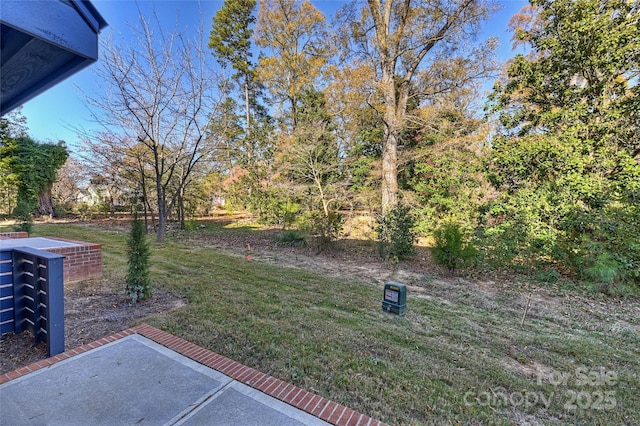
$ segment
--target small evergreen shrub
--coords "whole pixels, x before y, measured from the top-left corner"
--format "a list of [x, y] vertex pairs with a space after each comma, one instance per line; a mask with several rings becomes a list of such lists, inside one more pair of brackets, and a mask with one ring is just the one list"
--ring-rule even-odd
[[640, 293], [638, 286], [633, 283], [628, 277], [625, 272], [625, 267], [618, 258], [608, 252], [602, 252], [590, 266], [584, 269], [583, 274], [587, 281], [587, 287], [596, 292], [601, 292], [609, 295], [628, 296], [638, 296]]
[[279, 233], [276, 239], [277, 241], [277, 245], [291, 247], [302, 247], [306, 246], [306, 238], [304, 234], [299, 231], [295, 230], [286, 230]]
[[17, 232], [26, 232], [30, 234], [32, 232], [33, 220], [31, 212], [34, 210], [34, 206], [29, 202], [19, 197], [17, 202], [17, 206], [13, 209], [13, 216], [16, 218], [17, 222], [13, 229]]
[[477, 251], [471, 242], [469, 237], [458, 221], [448, 221], [437, 227], [434, 233], [435, 245], [431, 249], [434, 261], [439, 265], [447, 268], [452, 274], [460, 267], [467, 266], [477, 254]]
[[381, 258], [397, 261], [402, 260], [416, 253], [414, 245], [417, 240], [417, 236], [414, 230], [415, 223], [415, 219], [411, 213], [409, 207], [401, 204], [398, 204], [384, 216], [378, 219], [377, 234], [379, 254]]
[[151, 297], [151, 285], [149, 271], [150, 248], [146, 238], [146, 233], [143, 221], [139, 217], [137, 210], [134, 210], [132, 226], [129, 237], [127, 241], [128, 255], [128, 272], [126, 278], [126, 293], [131, 299], [134, 304]]
[[28, 234], [32, 234], [33, 222], [32, 220], [25, 220], [23, 219], [13, 227], [16, 232], [25, 232]]
[[184, 230], [189, 231], [193, 231], [197, 229], [199, 229], [199, 222], [195, 219], [190, 219], [185, 221], [184, 222]]
[[535, 279], [540, 282], [545, 283], [555, 283], [561, 278], [561, 274], [554, 268], [545, 269], [538, 271], [535, 275]]
[[584, 270], [584, 275], [588, 278], [599, 284], [610, 285], [614, 283], [620, 274], [620, 267], [618, 263], [607, 251], [597, 256], [593, 264]]
[[279, 206], [278, 218], [278, 222], [286, 229], [294, 224], [296, 218], [300, 211], [300, 205], [291, 201], [287, 199], [286, 203], [281, 203]]

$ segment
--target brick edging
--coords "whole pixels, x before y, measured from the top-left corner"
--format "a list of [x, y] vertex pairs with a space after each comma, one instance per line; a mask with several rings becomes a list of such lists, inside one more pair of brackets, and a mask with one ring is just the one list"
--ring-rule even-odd
[[13, 380], [42, 368], [48, 367], [59, 362], [88, 351], [136, 333], [135, 328], [131, 328], [109, 336], [105, 337], [98, 340], [64, 352], [46, 359], [35, 362], [25, 367], [22, 367], [4, 374], [0, 375], [0, 384]]
[[44, 360], [33, 363], [28, 366], [0, 375], [0, 384], [10, 381], [39, 369], [44, 368], [71, 357], [134, 334], [139, 334], [199, 363], [211, 368], [239, 382], [249, 386], [294, 407], [319, 418], [333, 425], [346, 426], [382, 426], [384, 423], [294, 385], [268, 375], [156, 328], [144, 323], [112, 335], [67, 351]]
[[249, 367], [187, 341], [146, 324], [141, 324], [133, 329], [139, 334], [199, 363], [209, 367], [239, 382], [247, 385], [294, 407], [306, 412], [334, 425], [345, 426], [376, 426], [384, 424], [377, 420], [337, 403]]

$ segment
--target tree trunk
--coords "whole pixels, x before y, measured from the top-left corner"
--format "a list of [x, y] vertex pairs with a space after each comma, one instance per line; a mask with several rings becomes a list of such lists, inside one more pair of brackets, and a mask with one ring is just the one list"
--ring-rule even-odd
[[146, 198], [145, 198], [143, 202], [144, 214], [144, 219], [145, 233], [148, 233], [148, 213], [149, 209], [148, 208]]
[[249, 78], [247, 74], [245, 77], [245, 82], [244, 86], [245, 92], [245, 108], [246, 122], [246, 126], [245, 131], [247, 139], [250, 137], [251, 130], [250, 117], [250, 110], [249, 87]]
[[[148, 215], [150, 211], [152, 214], [152, 208], [151, 210], [148, 200], [148, 198], [146, 189], [146, 185], [143, 183], [141, 186], [142, 196], [142, 200], [144, 212], [144, 219], [145, 229], [147, 233], [148, 231]], [[135, 202], [137, 206], [138, 200], [135, 201]]]
[[38, 214], [52, 216], [54, 211], [51, 192], [52, 188], [52, 183], [48, 183], [45, 187], [43, 191], [38, 195]]
[[109, 194], [109, 206], [110, 216], [112, 219], [115, 215], [115, 203], [114, 198], [112, 195], [113, 192], [110, 189]]
[[322, 204], [325, 218], [329, 218], [329, 204], [325, 197], [325, 196], [321, 179], [315, 172], [314, 174], [314, 180], [316, 185], [318, 189]]
[[184, 230], [185, 228], [185, 219], [184, 198], [184, 188], [181, 188], [180, 191], [178, 198], [178, 218], [180, 225], [180, 229]]
[[396, 206], [398, 201], [397, 159], [397, 146], [399, 131], [398, 129], [393, 129], [388, 125], [385, 131], [385, 141], [382, 156], [382, 180], [381, 184], [382, 198], [382, 215], [384, 216]]
[[291, 106], [292, 131], [294, 131], [297, 127], [297, 102], [295, 96], [291, 96], [293, 97], [289, 97], [289, 99]]
[[397, 99], [396, 83], [394, 78], [393, 65], [392, 61], [388, 60], [384, 62], [382, 83], [386, 108], [384, 115], [385, 128], [383, 145], [382, 160], [382, 174], [381, 191], [382, 215], [384, 216], [396, 206], [398, 201], [398, 183], [397, 179], [398, 143], [403, 124], [403, 115], [399, 114], [402, 100]]
[[158, 206], [158, 228], [156, 233], [157, 237], [156, 238], [158, 242], [163, 242], [165, 234], [167, 217], [166, 204], [166, 198], [161, 185], [159, 181], [157, 184], [157, 192], [158, 198], [157, 202]]
[[[145, 213], [146, 211], [150, 215], [152, 228], [153, 228], [155, 233], [156, 221], [156, 219], [154, 210], [151, 205], [151, 204], [148, 200], [146, 201], [145, 202]], [[145, 225], [148, 226], [148, 225], [145, 218]]]

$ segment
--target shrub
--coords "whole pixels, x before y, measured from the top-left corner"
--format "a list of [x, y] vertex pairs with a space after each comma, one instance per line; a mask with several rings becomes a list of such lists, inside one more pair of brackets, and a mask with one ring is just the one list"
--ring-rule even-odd
[[453, 274], [460, 266], [466, 266], [476, 256], [477, 251], [471, 242], [469, 237], [458, 221], [446, 221], [436, 229], [434, 233], [435, 245], [431, 249], [432, 254], [434, 259], [437, 264], [445, 267]]
[[309, 224], [309, 232], [316, 237], [318, 248], [320, 251], [327, 249], [332, 243], [338, 239], [344, 224], [344, 219], [342, 215], [334, 211], [329, 211], [328, 215], [318, 211], [311, 214]]
[[555, 221], [554, 216], [560, 214], [556, 193], [539, 188], [533, 190], [523, 189], [516, 195], [506, 194], [490, 202], [483, 207], [487, 226], [482, 228], [481, 239], [486, 261], [493, 265], [500, 266], [508, 265], [530, 271], [549, 266], [549, 260], [557, 259], [559, 246], [558, 242], [562, 237], [558, 229], [552, 225]]
[[556, 282], [561, 278], [561, 274], [554, 268], [545, 269], [538, 271], [535, 275], [535, 279], [540, 282], [545, 283], [552, 283]]
[[80, 203], [77, 209], [80, 220], [84, 220], [91, 219], [92, 215], [91, 208], [88, 204], [84, 203]]
[[584, 269], [583, 274], [587, 281], [587, 287], [591, 288], [592, 290], [612, 295], [633, 295], [637, 296], [640, 292], [638, 286], [633, 284], [633, 281], [629, 277], [625, 270], [627, 265], [620, 261], [619, 256], [615, 256], [606, 251], [599, 254], [589, 267]]
[[127, 242], [128, 254], [128, 272], [126, 278], [126, 293], [131, 299], [134, 304], [151, 297], [151, 285], [149, 273], [149, 267], [150, 249], [146, 238], [146, 234], [143, 221], [139, 217], [137, 210], [135, 210], [133, 216], [132, 228]]
[[562, 260], [574, 270], [579, 278], [591, 280], [605, 285], [612, 288], [626, 282], [640, 290], [640, 208], [633, 206], [626, 208], [619, 207], [604, 209], [599, 215], [593, 214], [588, 216], [578, 209], [574, 209], [571, 219], [566, 221], [565, 226], [567, 230], [562, 246], [564, 256]]
[[280, 225], [284, 229], [292, 225], [300, 211], [300, 204], [289, 195], [284, 193], [280, 190], [272, 188], [268, 188], [253, 191], [250, 200], [249, 206], [251, 211], [257, 215], [260, 223], [272, 225]]
[[57, 203], [54, 207], [54, 216], [58, 218], [65, 218], [69, 216], [72, 211], [73, 207], [72, 203], [66, 203]]
[[199, 228], [199, 222], [195, 219], [191, 219], [184, 221], [184, 230], [189, 231], [193, 231]]
[[609, 285], [613, 284], [617, 277], [619, 276], [620, 270], [619, 265], [608, 252], [604, 252], [597, 257], [591, 266], [584, 270], [584, 275], [598, 284]]
[[286, 230], [279, 233], [276, 239], [277, 241], [277, 245], [292, 247], [301, 247], [306, 246], [306, 238], [304, 234], [299, 231], [295, 230]]
[[383, 217], [378, 218], [377, 234], [379, 253], [383, 259], [391, 259], [395, 261], [402, 260], [411, 255], [415, 254], [414, 244], [418, 240], [414, 230], [415, 220], [408, 206], [398, 204]]
[[14, 230], [18, 232], [26, 232], [30, 234], [32, 231], [33, 221], [32, 214], [33, 206], [25, 200], [19, 198], [17, 205], [14, 210], [13, 214], [17, 221]]
[[24, 220], [14, 225], [14, 230], [17, 232], [26, 232], [27, 234], [31, 234], [32, 232], [33, 226], [33, 222], [31, 221]]

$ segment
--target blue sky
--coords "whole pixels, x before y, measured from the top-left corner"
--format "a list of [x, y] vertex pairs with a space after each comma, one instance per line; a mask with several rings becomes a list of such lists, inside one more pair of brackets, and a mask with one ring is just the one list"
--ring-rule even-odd
[[[21, 110], [26, 118], [30, 136], [41, 142], [56, 142], [63, 139], [73, 151], [78, 146], [79, 138], [74, 128], [92, 129], [93, 125], [82, 92], [90, 93], [96, 89], [96, 76], [91, 69], [94, 64], [26, 103]], [[137, 24], [138, 6], [145, 14], [154, 9], [158, 14], [164, 27], [172, 30], [177, 18], [180, 29], [196, 28], [199, 20], [203, 18], [205, 31], [209, 30], [212, 17], [223, 4], [223, 0], [202, 0], [198, 1], [182, 0], [151, 0], [135, 2], [131, 0], [93, 0], [92, 2], [108, 23], [108, 27], [102, 31], [103, 36], [113, 33], [115, 38], [128, 32], [128, 24]], [[497, 37], [501, 40], [498, 54], [499, 60], [506, 60], [513, 56], [511, 49], [510, 34], [507, 30], [507, 24], [511, 16], [519, 11], [527, 2], [519, 0], [501, 1], [502, 10], [496, 14], [485, 24], [483, 37]], [[314, 5], [325, 12], [328, 20], [335, 10], [343, 4], [342, 0], [313, 1]]]

